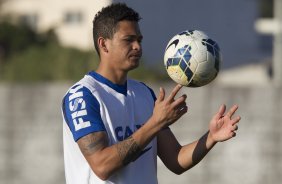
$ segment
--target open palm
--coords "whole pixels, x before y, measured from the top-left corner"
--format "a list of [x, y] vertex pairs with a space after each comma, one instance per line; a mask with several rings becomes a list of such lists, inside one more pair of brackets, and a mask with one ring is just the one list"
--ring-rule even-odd
[[226, 110], [226, 106], [224, 105], [222, 105], [219, 109], [219, 110], [214, 116], [211, 121], [209, 126], [210, 134], [212, 138], [215, 142], [220, 142], [225, 141], [235, 136], [236, 136], [236, 131], [238, 128], [238, 124], [241, 118], [240, 116], [235, 116], [237, 117], [233, 118], [232, 117], [235, 113], [237, 111], [238, 107], [237, 105], [233, 105], [225, 115], [224, 114]]

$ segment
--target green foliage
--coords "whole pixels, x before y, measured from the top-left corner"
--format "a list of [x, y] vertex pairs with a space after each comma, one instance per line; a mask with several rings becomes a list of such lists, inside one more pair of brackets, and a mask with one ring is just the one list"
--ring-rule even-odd
[[52, 30], [49, 31], [43, 34], [38, 34], [28, 27], [23, 25], [19, 26], [20, 25], [14, 25], [10, 23], [6, 22], [1, 22], [0, 25], [0, 43], [1, 53], [2, 57], [6, 58], [10, 56], [12, 53], [16, 52], [20, 52], [24, 50], [30, 46], [36, 45], [37, 46], [43, 46], [47, 44], [48, 42], [52, 42], [56, 43], [57, 39]]
[[76, 80], [80, 78], [88, 71], [95, 68], [97, 65], [98, 60], [96, 54], [92, 52], [81, 51], [73, 48], [66, 48], [59, 45], [55, 33], [51, 30], [44, 33], [38, 34], [28, 27], [24, 26], [14, 25], [7, 22], [0, 22], [0, 81], [19, 82], [53, 81], [56, 80]]
[[[76, 81], [80, 79], [88, 72], [92, 70], [95, 70], [98, 64], [98, 57], [94, 51], [83, 51], [76, 49], [63, 47], [59, 45], [57, 38], [53, 31], [51, 30], [45, 33], [39, 34], [28, 28], [23, 26], [16, 26], [5, 22], [0, 24], [0, 81], [15, 82], [39, 82], [62, 81]], [[149, 69], [142, 65], [137, 69], [131, 72], [130, 73], [130, 77], [143, 81], [166, 79], [165, 75], [161, 75], [158, 71], [151, 68]]]
[[72, 81], [80, 78], [88, 71], [94, 68], [97, 63], [95, 60], [97, 61], [96, 57], [94, 53], [87, 52], [83, 52], [76, 49], [68, 48], [63, 48], [57, 45], [50, 44], [45, 47], [30, 47], [24, 52], [17, 54], [15, 54], [9, 58], [9, 61], [5, 65], [3, 69], [2, 76], [2, 80], [13, 82], [32, 82], [39, 81], [70, 80]]

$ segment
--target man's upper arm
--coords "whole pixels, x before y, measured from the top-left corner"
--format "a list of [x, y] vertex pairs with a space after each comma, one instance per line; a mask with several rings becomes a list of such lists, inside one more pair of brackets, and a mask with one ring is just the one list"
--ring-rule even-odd
[[64, 116], [65, 121], [70, 129], [73, 135], [74, 140], [76, 141], [85, 136], [91, 133], [95, 132], [106, 131], [105, 127], [102, 120], [100, 113], [100, 105], [98, 101], [87, 88], [81, 85], [74, 85], [69, 91], [64, 98], [62, 104], [62, 109]]
[[77, 142], [81, 151], [86, 158], [103, 149], [108, 146], [108, 138], [106, 132], [94, 132], [80, 138]]

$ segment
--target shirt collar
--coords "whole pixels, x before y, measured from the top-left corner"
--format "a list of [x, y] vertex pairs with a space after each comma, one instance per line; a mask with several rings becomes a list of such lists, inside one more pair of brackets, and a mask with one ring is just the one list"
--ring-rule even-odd
[[96, 71], [92, 71], [87, 74], [92, 77], [98, 81], [104, 84], [113, 89], [119, 93], [120, 93], [126, 96], [127, 92], [127, 82], [123, 85], [121, 85], [115, 84], [101, 75], [95, 72]]

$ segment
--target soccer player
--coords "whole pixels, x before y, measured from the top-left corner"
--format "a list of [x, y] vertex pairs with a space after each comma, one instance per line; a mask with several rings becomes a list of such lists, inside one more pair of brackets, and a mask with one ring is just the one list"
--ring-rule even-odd
[[66, 184], [98, 184], [102, 183], [125, 184], [157, 184], [157, 155], [162, 160], [166, 167], [176, 174], [180, 174], [197, 164], [217, 142], [225, 141], [235, 136], [240, 116], [232, 117], [239, 106], [235, 105], [225, 114], [225, 105], [221, 106], [210, 122], [208, 132], [198, 140], [187, 145], [181, 146], [173, 134], [169, 127], [188, 111], [185, 94], [177, 98], [175, 97], [181, 89], [181, 85], [176, 85], [170, 94], [166, 97], [165, 90], [161, 87], [157, 98], [149, 87], [140, 82], [127, 78], [128, 72], [138, 67], [140, 58], [142, 54], [142, 36], [138, 23], [140, 19], [139, 14], [125, 4], [117, 3], [104, 8], [96, 14], [93, 23], [93, 30], [94, 44], [100, 59], [100, 63], [96, 71], [91, 71], [70, 88], [63, 99], [62, 108], [64, 120], [63, 128]]

